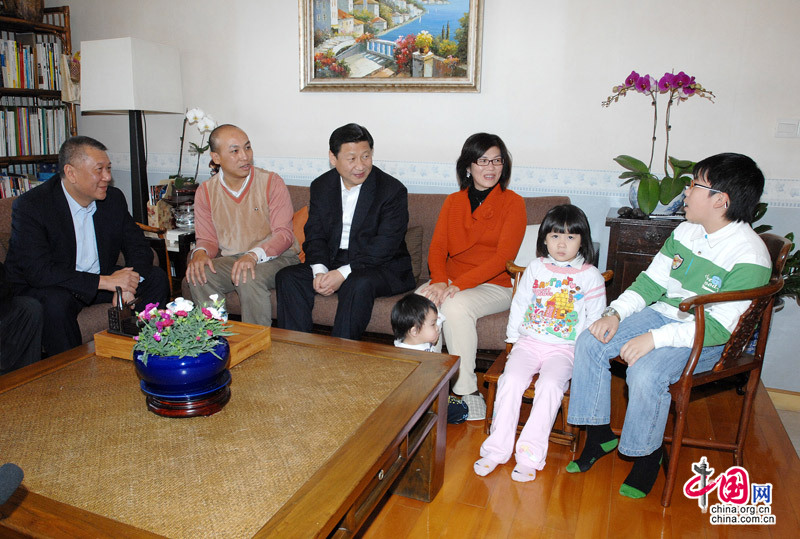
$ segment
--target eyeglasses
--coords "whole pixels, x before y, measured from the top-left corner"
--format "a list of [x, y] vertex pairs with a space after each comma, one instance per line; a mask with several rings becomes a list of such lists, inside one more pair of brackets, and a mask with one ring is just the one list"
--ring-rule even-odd
[[475, 163], [480, 166], [488, 166], [490, 163], [494, 165], [499, 166], [504, 164], [504, 159], [501, 157], [499, 157], [492, 159], [481, 157], [476, 160]]
[[716, 189], [713, 188], [709, 186], [698, 183], [697, 184], [697, 180], [692, 179], [690, 183], [686, 188], [687, 189], [695, 188], [696, 187], [704, 189], [714, 193], [723, 193], [723, 191]]

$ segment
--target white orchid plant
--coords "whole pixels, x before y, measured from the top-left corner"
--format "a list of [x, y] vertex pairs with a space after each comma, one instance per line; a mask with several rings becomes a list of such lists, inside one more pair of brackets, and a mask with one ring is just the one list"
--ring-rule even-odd
[[[199, 108], [192, 108], [187, 111], [184, 117], [182, 131], [180, 139], [179, 165], [177, 174], [170, 176], [170, 179], [174, 180], [176, 188], [180, 188], [187, 184], [195, 184], [197, 180], [200, 158], [210, 147], [206, 142], [206, 137], [217, 125], [214, 119]], [[201, 135], [201, 141], [199, 145], [193, 142], [189, 142], [189, 154], [197, 157], [195, 176], [185, 176], [181, 175], [183, 151], [187, 124], [196, 126]]]

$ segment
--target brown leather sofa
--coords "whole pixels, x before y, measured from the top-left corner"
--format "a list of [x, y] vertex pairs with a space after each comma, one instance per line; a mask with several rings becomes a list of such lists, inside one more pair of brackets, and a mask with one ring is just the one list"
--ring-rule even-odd
[[[418, 285], [430, 279], [427, 261], [428, 250], [441, 207], [447, 195], [410, 193], [408, 197], [409, 217], [408, 231], [406, 239]], [[498, 351], [505, 348], [505, 337], [508, 311], [481, 318], [478, 322], [478, 349]], [[390, 311], [401, 295], [377, 298], [374, 306], [371, 319], [366, 332], [391, 336]], [[570, 203], [569, 198], [565, 196], [525, 197], [528, 224], [539, 224], [548, 210], [555, 205]], [[317, 296], [312, 315], [315, 324], [329, 328], [333, 325], [337, 303], [337, 295], [327, 297]], [[288, 185], [295, 212], [308, 204], [309, 194], [309, 187]], [[241, 313], [239, 300], [236, 292], [226, 295], [226, 302], [229, 313], [238, 315]], [[182, 295], [190, 299], [191, 294], [185, 278], [182, 283]], [[276, 311], [276, 293], [271, 298], [273, 316]]]

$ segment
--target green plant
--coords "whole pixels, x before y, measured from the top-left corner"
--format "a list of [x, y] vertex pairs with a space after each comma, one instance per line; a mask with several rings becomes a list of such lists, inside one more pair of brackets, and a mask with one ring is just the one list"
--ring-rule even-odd
[[629, 155], [619, 155], [613, 160], [628, 171], [621, 174], [619, 178], [625, 180], [622, 185], [638, 180], [640, 181], [637, 195], [640, 208], [646, 214], [650, 214], [656, 207], [658, 202], [667, 204], [682, 192], [692, 179], [692, 171], [696, 163], [692, 161], [679, 160], [671, 156], [668, 157], [669, 166], [672, 170], [671, 174], [667, 172], [664, 177], [660, 179], [650, 172], [650, 168], [641, 161]]
[[150, 354], [161, 356], [195, 356], [205, 352], [214, 353], [214, 348], [218, 343], [218, 337], [232, 335], [227, 329], [227, 315], [224, 305], [224, 299], [215, 294], [210, 297], [212, 304], [196, 308], [193, 302], [180, 297], [167, 304], [166, 309], [158, 309], [158, 304], [149, 304], [137, 315], [140, 332], [134, 339], [136, 343], [133, 349], [143, 351], [142, 362], [147, 366], [147, 359]]
[[[789, 232], [784, 237], [792, 242], [789, 255], [784, 266], [782, 273], [784, 280], [784, 285], [778, 296], [782, 296], [793, 297], [800, 306], [800, 250], [796, 250], [796, 245], [794, 242], [794, 232]], [[768, 203], [760, 202], [757, 205], [753, 222], [756, 222], [763, 218], [767, 211], [768, 207]], [[771, 230], [773, 227], [767, 224], [761, 224], [754, 227], [754, 231], [760, 234]]]
[[[694, 78], [681, 71], [677, 74], [665, 73], [658, 81], [650, 75], [640, 75], [633, 70], [623, 84], [612, 88], [614, 93], [602, 102], [602, 106], [608, 107], [630, 92], [643, 94], [651, 97], [653, 109], [653, 127], [650, 158], [647, 166], [641, 161], [628, 155], [617, 156], [614, 160], [627, 170], [618, 177], [624, 180], [623, 185], [638, 180], [639, 184], [637, 199], [641, 210], [646, 214], [652, 213], [658, 203], [667, 204], [682, 192], [692, 179], [691, 173], [695, 163], [668, 156], [669, 140], [671, 130], [670, 117], [672, 105], [676, 105], [694, 95], [713, 101], [714, 94], [697, 83]], [[658, 97], [661, 93], [667, 96], [665, 119], [665, 143], [663, 169], [665, 175], [660, 179], [652, 170], [658, 124]]]

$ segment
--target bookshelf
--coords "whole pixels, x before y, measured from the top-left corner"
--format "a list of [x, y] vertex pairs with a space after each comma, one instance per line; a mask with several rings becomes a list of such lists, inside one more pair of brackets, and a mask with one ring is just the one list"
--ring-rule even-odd
[[29, 180], [34, 180], [38, 174], [54, 172], [59, 146], [68, 137], [77, 134], [75, 105], [61, 102], [60, 54], [72, 54], [69, 6], [44, 8], [41, 23], [0, 15], [0, 197], [13, 195], [26, 188]]

